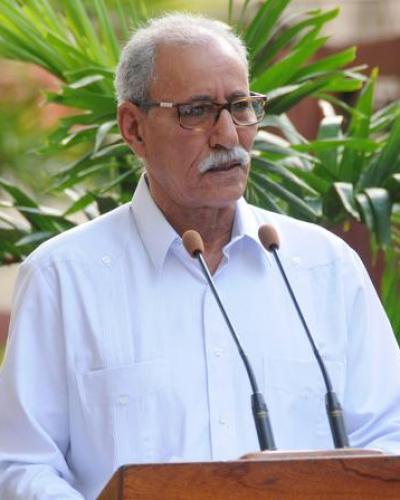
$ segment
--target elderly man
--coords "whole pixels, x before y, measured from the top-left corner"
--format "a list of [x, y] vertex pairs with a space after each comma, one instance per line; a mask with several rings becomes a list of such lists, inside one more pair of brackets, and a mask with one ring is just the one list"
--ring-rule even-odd
[[131, 463], [234, 459], [259, 447], [249, 404], [250, 387], [234, 343], [200, 268], [182, 246], [181, 235], [188, 229], [196, 229], [205, 241], [204, 255], [231, 318], [251, 360], [259, 384], [265, 394], [278, 449], [324, 449], [334, 447], [324, 407], [324, 389], [320, 372], [273, 260], [258, 241], [257, 228], [266, 221], [274, 226], [281, 240], [281, 256], [342, 403], [351, 446], [400, 451], [400, 356], [387, 320], [360, 260], [344, 243], [321, 228], [250, 207], [243, 199], [250, 163], [249, 152], [264, 111], [264, 97], [250, 94], [245, 49], [240, 41], [224, 24], [198, 17], [173, 15], [154, 20], [136, 32], [124, 50], [116, 78], [120, 130], [129, 147], [143, 160], [145, 170], [131, 203], [46, 243], [23, 263], [16, 290], [10, 337], [0, 383], [0, 497], [5, 500], [94, 499], [115, 470], [122, 464]]

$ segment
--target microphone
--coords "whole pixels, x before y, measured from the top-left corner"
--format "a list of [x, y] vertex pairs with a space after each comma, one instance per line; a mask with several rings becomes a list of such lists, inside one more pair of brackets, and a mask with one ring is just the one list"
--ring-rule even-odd
[[260, 449], [261, 451], [266, 450], [276, 450], [275, 442], [269, 418], [269, 413], [263, 395], [259, 390], [255, 376], [252, 367], [236, 333], [224, 307], [218, 293], [206, 262], [203, 256], [204, 250], [204, 244], [199, 232], [192, 230], [187, 230], [182, 237], [183, 244], [187, 252], [194, 258], [198, 260], [220, 310], [236, 345], [241, 358], [243, 362], [249, 379], [252, 391], [251, 399], [252, 411], [257, 433]]
[[273, 254], [288, 291], [312, 348], [315, 357], [318, 364], [325, 384], [326, 390], [325, 404], [335, 448], [344, 448], [349, 447], [349, 442], [344, 422], [343, 411], [337, 396], [333, 389], [332, 384], [327, 369], [319, 352], [306, 322], [289, 281], [283, 267], [277, 251], [279, 248], [279, 237], [274, 227], [267, 225], [260, 226], [258, 234], [261, 242], [265, 249]]

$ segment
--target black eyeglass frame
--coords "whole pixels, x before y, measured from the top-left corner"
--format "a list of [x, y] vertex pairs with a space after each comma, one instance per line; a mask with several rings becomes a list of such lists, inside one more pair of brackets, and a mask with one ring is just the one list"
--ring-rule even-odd
[[[265, 108], [267, 104], [267, 97], [268, 96], [251, 91], [250, 96], [239, 97], [222, 104], [220, 103], [210, 101], [209, 103], [216, 107], [217, 111], [214, 118], [213, 126], [216, 124], [223, 110], [228, 110], [233, 122], [237, 126], [251, 126], [261, 122], [265, 115]], [[262, 99], [264, 103], [263, 109], [264, 113], [262, 117], [253, 123], [246, 124], [236, 123], [235, 118], [231, 111], [231, 107], [236, 104], [250, 99], [255, 97]], [[178, 116], [179, 124], [184, 130], [192, 130], [203, 131], [208, 129], [184, 126], [181, 121], [181, 111], [179, 107], [193, 104], [197, 101], [190, 102], [190, 101], [181, 103], [149, 101], [145, 102], [133, 101], [134, 104], [144, 109], [153, 107], [168, 108], [166, 109], [176, 108]]]

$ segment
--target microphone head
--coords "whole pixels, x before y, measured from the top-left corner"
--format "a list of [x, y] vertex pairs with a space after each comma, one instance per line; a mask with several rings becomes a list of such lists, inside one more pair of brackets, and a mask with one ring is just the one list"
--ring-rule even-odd
[[267, 224], [263, 224], [265, 225], [260, 226], [258, 232], [259, 239], [266, 250], [271, 251], [279, 249], [279, 238], [277, 232], [273, 226]]
[[182, 241], [185, 248], [188, 253], [193, 257], [200, 253], [203, 254], [204, 252], [204, 244], [201, 235], [197, 231], [193, 230], [187, 230], [182, 237]]

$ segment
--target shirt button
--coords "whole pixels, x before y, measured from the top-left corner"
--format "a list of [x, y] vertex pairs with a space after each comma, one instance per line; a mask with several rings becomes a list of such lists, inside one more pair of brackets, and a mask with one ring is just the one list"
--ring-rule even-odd
[[128, 404], [129, 400], [129, 396], [127, 394], [123, 394], [119, 396], [117, 401], [119, 402], [117, 403], [123, 406], [126, 406]]
[[225, 351], [221, 348], [218, 347], [214, 349], [214, 353], [216, 357], [221, 357]]
[[109, 255], [104, 255], [101, 260], [102, 260], [103, 264], [107, 265], [111, 264], [112, 259], [111, 258]]
[[228, 425], [227, 424], [227, 420], [222, 417], [220, 417], [218, 421], [218, 423], [222, 426]]

